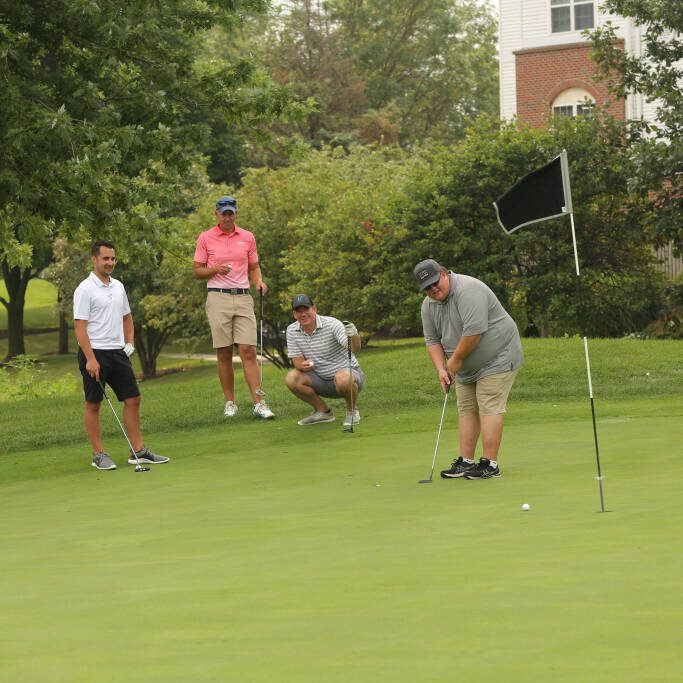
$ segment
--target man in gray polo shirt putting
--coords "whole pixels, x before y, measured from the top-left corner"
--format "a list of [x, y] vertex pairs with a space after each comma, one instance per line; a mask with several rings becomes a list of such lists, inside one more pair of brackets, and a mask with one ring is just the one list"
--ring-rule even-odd
[[[346, 405], [346, 415], [343, 426], [351, 426], [361, 421], [357, 405], [357, 397], [365, 382], [365, 377], [353, 352], [360, 351], [361, 341], [355, 326], [349, 322], [344, 323], [333, 317], [318, 315], [316, 306], [307, 294], [298, 294], [292, 301], [293, 314], [296, 321], [288, 326], [286, 336], [289, 357], [295, 367], [286, 375], [286, 385], [293, 394], [313, 407], [312, 415], [298, 421], [299, 426], [334, 421], [336, 417], [321, 397], [332, 398], [344, 398]], [[349, 388], [351, 381], [350, 375], [353, 375], [352, 394]], [[352, 351], [349, 359], [349, 343]]]
[[[450, 469], [440, 472], [443, 478], [481, 479], [499, 477], [498, 454], [503, 432], [503, 416], [506, 411], [506, 402], [518, 369], [523, 364], [523, 354], [517, 326], [488, 286], [476, 278], [450, 272], [430, 258], [415, 265], [414, 274], [421, 290], [427, 295], [422, 304], [421, 313], [425, 340], [430, 358], [436, 370], [444, 392], [455, 381], [459, 418], [460, 457], [454, 460]], [[483, 456], [477, 465], [474, 459], [475, 447], [481, 435]]]

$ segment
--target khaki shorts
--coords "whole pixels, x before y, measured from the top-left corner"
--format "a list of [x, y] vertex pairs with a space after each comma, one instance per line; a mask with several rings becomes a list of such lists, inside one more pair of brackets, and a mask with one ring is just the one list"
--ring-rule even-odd
[[212, 343], [214, 348], [228, 347], [235, 343], [256, 346], [257, 342], [257, 329], [253, 298], [248, 294], [231, 294], [220, 292], [208, 292], [205, 307], [212, 334]]
[[474, 383], [465, 384], [456, 382], [456, 389], [458, 413], [461, 416], [477, 413], [481, 415], [495, 415], [505, 413], [507, 399], [518, 371], [513, 370], [486, 376]]

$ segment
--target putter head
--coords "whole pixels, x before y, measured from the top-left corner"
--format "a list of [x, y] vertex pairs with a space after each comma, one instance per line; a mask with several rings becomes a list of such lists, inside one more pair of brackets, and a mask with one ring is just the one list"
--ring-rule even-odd
[[144, 467], [140, 465], [136, 465], [134, 472], [145, 472], [150, 470], [150, 468], [148, 467]]
[[264, 391], [261, 389], [259, 389], [254, 392], [257, 394], [257, 395], [262, 397], [266, 395]]
[[425, 479], [421, 480], [420, 479], [418, 483], [423, 484], [428, 483], [432, 483], [432, 479], [431, 478], [429, 479]]

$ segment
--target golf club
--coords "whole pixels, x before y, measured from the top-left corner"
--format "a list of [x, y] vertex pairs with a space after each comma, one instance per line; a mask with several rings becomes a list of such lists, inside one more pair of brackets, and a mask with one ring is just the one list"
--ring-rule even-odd
[[444, 401], [440, 423], [435, 448], [431, 470], [429, 479], [418, 480], [420, 484], [428, 483], [432, 483], [432, 479], [433, 475], [438, 448], [446, 407], [447, 402], [451, 386], [451, 383], [449, 383], [446, 388]]
[[149, 471], [150, 467], [143, 467], [139, 461], [137, 455], [119, 418], [106, 392], [103, 382], [98, 379], [98, 382], [103, 392], [105, 398], [109, 405], [114, 416], [121, 429], [128, 444], [131, 452], [136, 461], [135, 472], [142, 472]]
[[262, 390], [263, 384], [263, 318], [264, 296], [262, 290], [259, 290], [260, 294], [260, 352], [259, 350], [260, 358], [260, 384], [259, 388], [255, 393], [261, 397], [265, 396], [265, 392]]
[[[349, 388], [351, 395], [351, 423], [349, 427], [345, 427], [343, 430], [344, 433], [353, 433], [354, 431], [353, 423], [354, 417], [354, 411], [355, 407], [354, 403], [353, 386], [353, 378], [351, 361], [352, 353], [351, 342], [351, 338], [347, 337], [348, 360], [349, 366], [349, 382], [350, 380]], [[343, 321], [344, 325], [349, 321]]]

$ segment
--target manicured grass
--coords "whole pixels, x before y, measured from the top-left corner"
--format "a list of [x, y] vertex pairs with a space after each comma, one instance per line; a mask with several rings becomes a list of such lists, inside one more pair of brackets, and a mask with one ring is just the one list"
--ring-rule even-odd
[[443, 400], [421, 341], [409, 340], [379, 345], [360, 356], [369, 379], [360, 405], [362, 421], [354, 435], [342, 434], [340, 422], [303, 428], [294, 421], [308, 411], [286, 392], [281, 371], [266, 366], [264, 386], [278, 419], [259, 423], [248, 415], [243, 378], [236, 377], [241, 410], [234, 422], [223, 421], [215, 364], [143, 383], [143, 421], [148, 443], [173, 461], [138, 475], [125, 463], [125, 444], [105, 405], [102, 417], [106, 442], [120, 470], [101, 473], [89, 467], [88, 444], [81, 424], [81, 396], [2, 405], [0, 480], [3, 581], [0, 590], [0, 679], [54, 681], [164, 680], [297, 681], [670, 681], [680, 677], [679, 635], [683, 621], [678, 542], [682, 495], [683, 391], [680, 343], [590, 341], [607, 513], [601, 514], [581, 340], [525, 340], [526, 361], [509, 404], [498, 481], [441, 481], [437, 472], [458, 455], [455, 404], [449, 402], [434, 484], [416, 484], [429, 473]]

